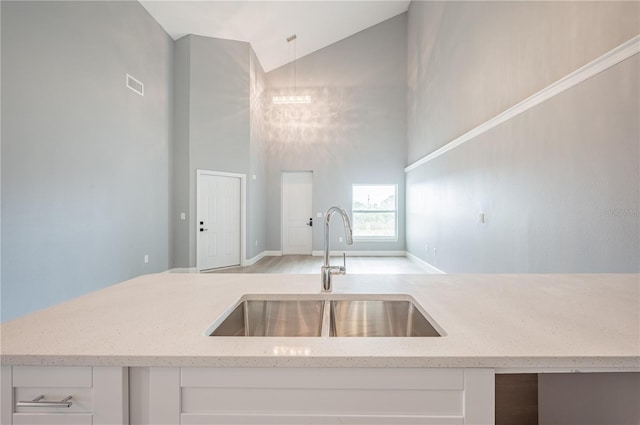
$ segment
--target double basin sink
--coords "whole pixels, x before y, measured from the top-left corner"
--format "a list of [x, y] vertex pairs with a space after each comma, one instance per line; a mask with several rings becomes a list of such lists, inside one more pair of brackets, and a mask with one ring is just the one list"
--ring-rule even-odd
[[205, 331], [205, 335], [216, 337], [242, 336], [259, 337], [401, 337], [439, 337], [445, 333], [409, 295], [389, 295], [321, 294], [319, 295], [245, 295]]

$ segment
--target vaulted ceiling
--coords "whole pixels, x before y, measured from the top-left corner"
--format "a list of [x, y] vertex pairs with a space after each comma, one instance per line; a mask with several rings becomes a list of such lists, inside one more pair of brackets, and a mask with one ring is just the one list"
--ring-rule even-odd
[[[373, 1], [367, 0], [349, 1], [167, 1], [140, 0], [141, 4], [157, 21], [173, 39], [178, 39], [185, 35], [190, 34], [249, 42], [266, 72], [306, 55], [406, 11], [409, 5], [409, 0]], [[295, 33], [298, 38], [289, 44], [285, 39]]]

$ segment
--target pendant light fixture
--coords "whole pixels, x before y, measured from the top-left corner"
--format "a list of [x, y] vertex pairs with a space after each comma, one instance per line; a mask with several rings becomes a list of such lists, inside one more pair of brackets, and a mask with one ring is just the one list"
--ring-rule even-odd
[[293, 64], [294, 80], [294, 88], [293, 95], [287, 96], [274, 96], [272, 99], [273, 104], [307, 104], [311, 103], [311, 96], [301, 96], [297, 95], [297, 58], [296, 56], [297, 36], [298, 35], [294, 34], [286, 38], [287, 43], [293, 42], [294, 56]]

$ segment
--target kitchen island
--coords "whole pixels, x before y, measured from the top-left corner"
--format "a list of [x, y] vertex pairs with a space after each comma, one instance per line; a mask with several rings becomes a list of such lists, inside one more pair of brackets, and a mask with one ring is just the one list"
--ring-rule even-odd
[[[156, 423], [163, 409], [176, 413], [166, 423], [228, 423], [232, 417], [245, 424], [251, 418], [237, 416], [238, 408], [231, 400], [248, 395], [243, 389], [251, 388], [249, 402], [274, 393], [274, 381], [280, 395], [299, 407], [294, 412], [270, 411], [263, 405], [250, 410], [252, 417], [270, 417], [277, 423], [287, 416], [295, 424], [308, 414], [329, 424], [351, 417], [353, 423], [414, 423], [475, 423], [468, 415], [479, 409], [476, 423], [492, 422], [493, 373], [614, 372], [640, 372], [640, 279], [636, 274], [540, 275], [350, 275], [335, 277], [333, 294], [402, 294], [411, 296], [445, 333], [442, 337], [407, 338], [387, 337], [209, 337], [203, 333], [244, 295], [320, 294], [319, 275], [167, 274], [144, 275], [1, 325], [3, 382], [9, 372], [43, 366], [114, 370], [122, 388], [131, 389], [130, 400], [150, 411], [147, 423]], [[367, 387], [369, 402], [392, 398], [398, 391], [420, 397], [431, 393], [434, 412], [421, 411], [402, 401], [399, 408], [379, 409], [376, 418], [365, 419], [352, 409], [340, 410], [340, 399], [356, 398]], [[302, 395], [305, 391], [314, 397], [341, 394], [332, 406], [310, 409]], [[211, 400], [224, 400], [216, 413], [206, 409]], [[3, 397], [3, 411], [14, 402]], [[166, 391], [159, 389], [176, 384]]]

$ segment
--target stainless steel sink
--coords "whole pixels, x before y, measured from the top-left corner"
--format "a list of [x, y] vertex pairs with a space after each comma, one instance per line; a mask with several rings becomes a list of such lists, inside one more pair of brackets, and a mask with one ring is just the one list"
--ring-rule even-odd
[[331, 302], [330, 336], [345, 337], [436, 337], [441, 336], [411, 301], [403, 300], [336, 300]]
[[276, 337], [435, 337], [445, 335], [444, 331], [416, 304], [412, 297], [405, 295], [334, 294], [284, 295], [245, 295], [205, 331], [205, 335], [216, 337], [231, 336]]
[[320, 336], [321, 332], [324, 306], [324, 300], [245, 300], [240, 303], [215, 329], [209, 336], [288, 336], [292, 337], [311, 336]]

